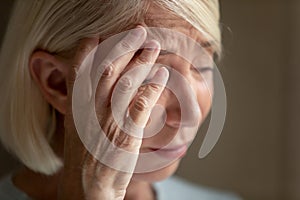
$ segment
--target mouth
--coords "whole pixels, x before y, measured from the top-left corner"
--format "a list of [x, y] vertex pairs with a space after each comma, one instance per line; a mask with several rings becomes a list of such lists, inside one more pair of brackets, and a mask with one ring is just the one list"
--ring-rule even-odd
[[184, 157], [186, 153], [188, 148], [186, 144], [184, 145], [174, 147], [162, 148], [148, 148], [153, 152], [154, 152], [163, 157], [167, 158], [171, 159], [170, 158], [174, 159], [175, 158], [180, 158]]

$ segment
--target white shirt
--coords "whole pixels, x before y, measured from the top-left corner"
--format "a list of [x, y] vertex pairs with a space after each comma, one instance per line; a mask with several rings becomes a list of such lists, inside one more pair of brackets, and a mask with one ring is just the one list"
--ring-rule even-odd
[[214, 189], [202, 187], [190, 183], [178, 177], [174, 176], [163, 181], [155, 183], [154, 187], [157, 193], [157, 199], [160, 200], [241, 200], [241, 198], [236, 195], [232, 193], [222, 191], [218, 191]]

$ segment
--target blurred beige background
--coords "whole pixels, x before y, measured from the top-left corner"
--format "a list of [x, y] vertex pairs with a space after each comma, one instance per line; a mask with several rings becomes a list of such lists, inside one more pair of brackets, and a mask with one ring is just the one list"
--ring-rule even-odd
[[[220, 67], [226, 87], [228, 102], [226, 123], [221, 138], [211, 153], [204, 159], [199, 160], [197, 155], [206, 129], [203, 128], [180, 167], [178, 174], [196, 183], [208, 186], [235, 191], [247, 200], [300, 200], [300, 159], [298, 155], [300, 144], [300, 61], [299, 47], [300, 43], [300, 0], [227, 0], [221, 2], [222, 24], [224, 35], [224, 59]], [[0, 177], [14, 166], [16, 162], [1, 149], [0, 154]], [[0, 5], [0, 29], [3, 30], [11, 2], [10, 0], [1, 0]], [[4, 31], [0, 31], [1, 36]]]

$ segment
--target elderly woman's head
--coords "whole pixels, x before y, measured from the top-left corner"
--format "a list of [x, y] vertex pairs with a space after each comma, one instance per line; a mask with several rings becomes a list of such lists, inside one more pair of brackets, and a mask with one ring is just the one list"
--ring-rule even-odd
[[[56, 66], [67, 67], [73, 57], [79, 41], [83, 39], [96, 37], [100, 38], [100, 42], [120, 32], [134, 28], [138, 25], [146, 27], [161, 27], [180, 32], [200, 43], [207, 51], [207, 55], [220, 54], [221, 48], [219, 21], [219, 9], [217, 0], [117, 0], [17, 0], [12, 15], [2, 47], [0, 62], [1, 78], [1, 132], [0, 136], [3, 144], [23, 162], [30, 169], [47, 174], [51, 174], [57, 171], [62, 164], [62, 160], [53, 149], [56, 141], [54, 136], [63, 123], [59, 122], [64, 116], [67, 102], [66, 97], [67, 90], [66, 83], [67, 70], [58, 70]], [[181, 122], [180, 106], [173, 93], [166, 90], [161, 96], [157, 103], [165, 107], [166, 121], [159, 134], [144, 139], [141, 149], [141, 153], [157, 150], [167, 144], [174, 136]], [[201, 112], [200, 123], [207, 114], [211, 106], [211, 97], [208, 89], [204, 89], [192, 68], [183, 68], [190, 65], [179, 56], [174, 54], [161, 54], [158, 59], [160, 63], [170, 66], [178, 71], [187, 79], [196, 95]], [[173, 173], [177, 166], [178, 162], [174, 162], [168, 166], [158, 171], [155, 176], [164, 177]], [[165, 151], [162, 156], [171, 157], [176, 155], [177, 151], [183, 151], [181, 146], [174, 150], [170, 149]], [[35, 65], [42, 65], [43, 69], [35, 69]], [[138, 175], [145, 179], [152, 179], [144, 175]], [[152, 121], [161, 119], [158, 117]]]

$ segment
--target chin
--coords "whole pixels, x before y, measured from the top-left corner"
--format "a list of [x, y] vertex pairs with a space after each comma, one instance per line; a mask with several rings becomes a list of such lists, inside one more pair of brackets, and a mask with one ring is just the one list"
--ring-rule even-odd
[[145, 173], [134, 173], [132, 179], [138, 181], [143, 181], [151, 183], [154, 182], [161, 181], [168, 178], [169, 177], [173, 175], [176, 171], [179, 165], [181, 159], [178, 159], [178, 160], [174, 162], [166, 167], [162, 168], [162, 169], [151, 172]]

